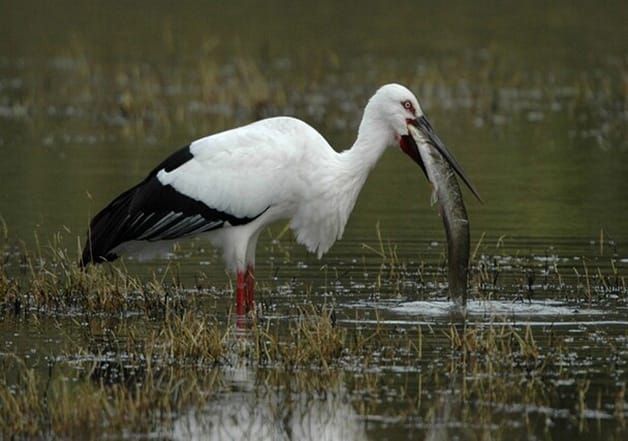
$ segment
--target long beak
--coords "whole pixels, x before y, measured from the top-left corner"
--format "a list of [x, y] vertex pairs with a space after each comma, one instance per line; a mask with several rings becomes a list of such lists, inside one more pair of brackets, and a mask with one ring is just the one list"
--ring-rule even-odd
[[[420, 157], [417, 144], [422, 142], [426, 142], [435, 148], [445, 159], [460, 177], [469, 189], [480, 202], [483, 202], [478, 192], [467, 176], [464, 171], [451, 152], [446, 147], [436, 134], [425, 116], [418, 117], [420, 118], [406, 121], [411, 125], [417, 128], [420, 134], [422, 139], [415, 139], [415, 131], [411, 129], [410, 134], [402, 137], [402, 150], [420, 165], [427, 177], [425, 166]], [[406, 146], [403, 144], [411, 144]]]

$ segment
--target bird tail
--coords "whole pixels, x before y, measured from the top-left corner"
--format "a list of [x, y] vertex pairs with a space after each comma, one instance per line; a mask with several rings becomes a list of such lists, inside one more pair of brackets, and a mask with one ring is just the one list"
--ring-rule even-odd
[[134, 187], [120, 195], [102, 210], [91, 220], [87, 235], [86, 245], [83, 250], [79, 265], [84, 268], [91, 263], [96, 264], [116, 260], [119, 256], [111, 251], [122, 242], [120, 239], [120, 233], [128, 217], [129, 207], [132, 201], [136, 188]]

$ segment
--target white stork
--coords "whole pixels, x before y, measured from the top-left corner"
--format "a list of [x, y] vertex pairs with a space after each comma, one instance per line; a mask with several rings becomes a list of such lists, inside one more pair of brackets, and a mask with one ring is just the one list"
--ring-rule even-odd
[[[255, 250], [260, 232], [270, 224], [281, 219], [288, 219], [297, 241], [320, 258], [341, 237], [358, 195], [369, 173], [388, 146], [397, 145], [425, 171], [425, 167], [419, 154], [417, 144], [430, 144], [444, 156], [476, 196], [476, 191], [454, 158], [434, 133], [423, 113], [417, 99], [409, 89], [397, 84], [389, 84], [380, 88], [369, 101], [364, 111], [357, 138], [352, 147], [338, 154], [319, 132], [303, 121], [290, 117], [273, 117], [199, 139], [173, 154], [151, 171], [142, 182], [121, 194], [92, 219], [82, 259], [82, 265], [115, 260], [119, 255], [140, 253], [155, 243], [169, 245], [175, 240], [200, 235], [209, 238], [214, 245], [221, 248], [228, 268], [236, 273], [236, 313], [242, 315], [254, 307], [254, 279]], [[409, 124], [419, 129], [420, 139], [415, 139], [408, 129]]]

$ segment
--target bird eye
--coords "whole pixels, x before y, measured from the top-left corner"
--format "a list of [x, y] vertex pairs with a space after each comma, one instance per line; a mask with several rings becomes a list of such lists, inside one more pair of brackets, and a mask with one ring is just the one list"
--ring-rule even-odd
[[402, 103], [405, 109], [409, 110], [413, 110], [413, 106], [411, 102], [408, 100], [407, 100]]

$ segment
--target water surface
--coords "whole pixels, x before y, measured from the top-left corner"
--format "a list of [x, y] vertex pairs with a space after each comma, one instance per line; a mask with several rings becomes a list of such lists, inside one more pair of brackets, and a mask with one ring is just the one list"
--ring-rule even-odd
[[[458, 158], [487, 203], [481, 205], [466, 193], [474, 247], [473, 298], [499, 308], [472, 314], [474, 323], [513, 322], [521, 331], [530, 324], [544, 351], [550, 351], [556, 334], [567, 341], [565, 385], [560, 371], [538, 381], [556, 384], [554, 406], [544, 407], [521, 400], [496, 411], [491, 424], [465, 428], [459, 383], [427, 385], [430, 373], [447, 362], [449, 318], [439, 307], [446, 299], [443, 226], [430, 203], [430, 188], [419, 169], [394, 147], [384, 155], [364, 188], [341, 241], [320, 261], [296, 245], [280, 224], [262, 236], [258, 249], [258, 278], [265, 317], [278, 328], [298, 316], [297, 305], [334, 305], [340, 327], [372, 329], [386, 325], [395, 351], [421, 324], [433, 330], [421, 363], [380, 357], [371, 369], [378, 381], [375, 395], [369, 396], [362, 380], [368, 368], [359, 360], [347, 360], [328, 395], [316, 395], [307, 385], [312, 379], [266, 391], [263, 370], [224, 371], [226, 391], [204, 409], [191, 409], [164, 435], [177, 439], [230, 432], [221, 422], [246, 420], [251, 433], [265, 433], [273, 439], [302, 439], [306, 426], [311, 439], [343, 437], [347, 439], [472, 438], [483, 431], [502, 436], [596, 439], [621, 438], [622, 427], [617, 395], [626, 385], [626, 278], [628, 274], [628, 138], [627, 134], [628, 10], [623, 2], [529, 2], [518, 5], [413, 2], [341, 4], [325, 1], [305, 6], [278, 0], [262, 7], [241, 1], [211, 4], [155, 2], [116, 3], [7, 1], [0, 15], [0, 178], [0, 212], [15, 246], [21, 240], [29, 247], [45, 246], [57, 232], [63, 232], [62, 244], [73, 252], [91, 216], [120, 192], [133, 185], [169, 153], [199, 137], [268, 116], [293, 115], [313, 124], [339, 151], [352, 145], [365, 102], [381, 84], [396, 81], [414, 90], [437, 132]], [[201, 241], [191, 241], [174, 254], [170, 268], [188, 289], [201, 285], [213, 293], [200, 298], [210, 314], [222, 320], [232, 300], [220, 257]], [[24, 320], [2, 320], [2, 350], [38, 359], [69, 352], [68, 342], [81, 335], [81, 326], [64, 317], [36, 325]], [[165, 272], [167, 262], [126, 262], [130, 272], [146, 275]], [[420, 405], [413, 411], [401, 390], [414, 390], [426, 387], [414, 395], [435, 407], [430, 420]], [[576, 412], [579, 380], [592, 382], [585, 398], [588, 412]]]

